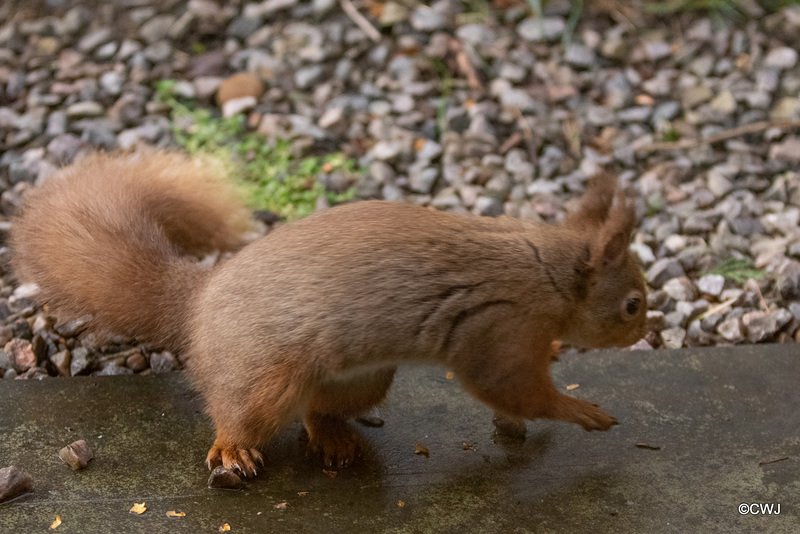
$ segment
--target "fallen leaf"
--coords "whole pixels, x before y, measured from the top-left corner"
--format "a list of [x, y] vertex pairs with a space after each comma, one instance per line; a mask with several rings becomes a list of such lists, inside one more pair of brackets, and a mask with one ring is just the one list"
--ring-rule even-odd
[[450, 380], [454, 379], [455, 376], [454, 372], [450, 371], [446, 373], [446, 379]]
[[400, 500], [399, 500], [397, 504], [398, 507], [404, 507], [405, 505], [404, 501]]
[[336, 477], [337, 476], [338, 472], [333, 470], [329, 470], [323, 469], [323, 473], [332, 479]]
[[306, 496], [310, 493], [307, 491], [301, 491], [303, 492], [298, 492], [298, 495], [302, 496]]
[[145, 502], [141, 502], [143, 503], [134, 503], [133, 507], [130, 510], [130, 512], [140, 515], [146, 511], [147, 509], [145, 506]]
[[748, 54], [742, 53], [737, 56], [736, 61], [736, 66], [738, 70], [743, 70], [749, 67], [751, 58]]
[[276, 505], [275, 506], [276, 509], [286, 509], [288, 504], [288, 503], [284, 501], [285, 502], [280, 503]]
[[579, 388], [579, 384], [571, 384], [566, 386], [566, 390], [570, 391], [575, 389]]
[[169, 517], [185, 517], [185, 512], [169, 511], [167, 511], [166, 514]]
[[369, 15], [373, 18], [378, 19], [382, 16], [385, 6], [386, 5], [382, 2], [369, 1], [368, 5]]
[[655, 450], [653, 451], [661, 450], [661, 446], [654, 446], [643, 443], [638, 443], [634, 446], [637, 448], [648, 450]]
[[417, 443], [416, 447], [414, 451], [414, 454], [420, 455], [424, 455], [425, 457], [429, 457], [429, 449], [420, 443]]
[[49, 529], [52, 530], [53, 530], [60, 526], [62, 522], [60, 516], [57, 515], [55, 521], [50, 525]]
[[227, 523], [226, 523], [219, 527], [219, 531], [222, 532], [230, 531], [231, 529], [230, 525]]

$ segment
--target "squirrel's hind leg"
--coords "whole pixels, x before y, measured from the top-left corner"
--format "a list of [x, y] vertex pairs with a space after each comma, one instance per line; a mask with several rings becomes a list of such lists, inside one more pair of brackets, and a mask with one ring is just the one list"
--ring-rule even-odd
[[392, 383], [396, 368], [389, 367], [367, 373], [343, 380], [328, 381], [316, 386], [309, 408], [303, 419], [309, 438], [309, 452], [321, 456], [327, 468], [345, 468], [352, 464], [360, 455], [363, 448], [363, 439], [360, 433], [348, 422], [349, 418], [356, 416], [383, 402]]
[[206, 463], [210, 470], [220, 465], [249, 477], [257, 475], [258, 467], [263, 464], [263, 458], [257, 448], [268, 441], [280, 430], [298, 418], [308, 405], [312, 389], [307, 381], [297, 376], [289, 365], [285, 369], [271, 368], [251, 383], [258, 386], [234, 391], [223, 389], [205, 392], [207, 408], [215, 426], [216, 440], [208, 452]]

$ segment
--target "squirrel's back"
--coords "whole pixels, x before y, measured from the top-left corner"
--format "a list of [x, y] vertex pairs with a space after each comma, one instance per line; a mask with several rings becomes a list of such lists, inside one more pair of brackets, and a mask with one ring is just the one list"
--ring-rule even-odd
[[35, 282], [40, 288], [40, 299], [61, 317], [70, 318], [92, 315], [91, 328], [126, 335], [172, 349], [182, 347], [186, 319], [194, 292], [207, 272], [185, 256], [235, 248], [246, 223], [246, 214], [219, 168], [172, 153], [145, 152], [139, 153], [92, 154], [63, 169], [40, 187], [29, 192], [20, 215], [14, 220], [11, 233], [12, 263], [16, 277], [23, 282]]

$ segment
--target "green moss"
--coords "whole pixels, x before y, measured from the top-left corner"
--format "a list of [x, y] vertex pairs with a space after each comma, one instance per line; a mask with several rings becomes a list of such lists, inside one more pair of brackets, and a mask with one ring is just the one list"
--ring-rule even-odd
[[222, 161], [236, 178], [247, 202], [254, 209], [271, 211], [288, 220], [298, 219], [313, 213], [318, 199], [323, 197], [332, 205], [348, 201], [354, 197], [353, 187], [343, 193], [328, 193], [316, 177], [321, 173], [339, 172], [349, 175], [359, 174], [356, 162], [341, 153], [336, 153], [321, 157], [309, 157], [299, 158], [294, 155], [289, 140], [278, 139], [272, 145], [265, 136], [249, 131], [245, 125], [245, 118], [242, 114], [223, 119], [211, 110], [195, 107], [193, 103], [182, 100], [175, 92], [175, 80], [165, 80], [155, 84], [159, 99], [169, 107], [175, 141], [190, 154], [211, 156]]
[[749, 279], [761, 280], [766, 275], [762, 271], [755, 269], [753, 262], [749, 259], [745, 259], [729, 258], [710, 270], [707, 274], [719, 274], [726, 278], [742, 284]]

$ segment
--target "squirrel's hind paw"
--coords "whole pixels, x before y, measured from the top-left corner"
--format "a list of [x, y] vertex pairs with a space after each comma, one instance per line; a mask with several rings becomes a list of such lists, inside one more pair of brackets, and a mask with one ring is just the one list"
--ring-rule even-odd
[[226, 468], [236, 472], [246, 477], [253, 477], [257, 475], [257, 466], [264, 466], [264, 461], [263, 456], [258, 450], [254, 449], [237, 448], [232, 446], [221, 446], [215, 443], [211, 448], [207, 456], [206, 463], [207, 467], [211, 470], [220, 465]]

